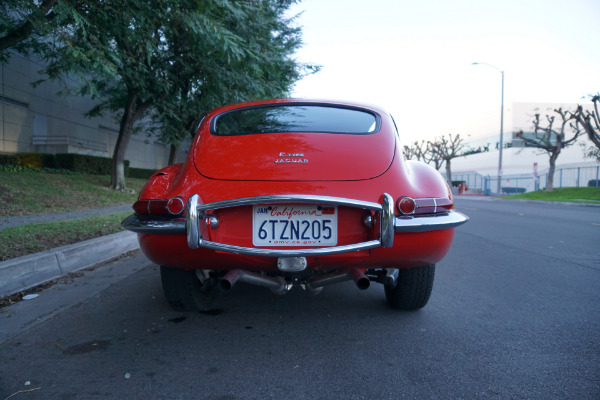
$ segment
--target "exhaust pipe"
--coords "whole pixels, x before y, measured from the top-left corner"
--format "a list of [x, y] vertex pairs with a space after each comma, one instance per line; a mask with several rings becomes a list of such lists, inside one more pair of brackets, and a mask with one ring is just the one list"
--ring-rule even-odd
[[359, 290], [365, 290], [369, 288], [370, 286], [370, 280], [361, 270], [357, 268], [354, 268], [349, 271], [356, 285]]
[[254, 285], [270, 288], [275, 294], [283, 294], [287, 292], [287, 282], [281, 277], [271, 277], [247, 271], [236, 269], [228, 272], [224, 277], [219, 280], [219, 288], [224, 291], [228, 291], [239, 281]]
[[353, 268], [348, 270], [317, 277], [309, 280], [306, 286], [309, 291], [311, 292], [328, 285], [339, 283], [352, 279], [355, 283], [358, 289], [364, 290], [370, 287], [370, 279], [358, 268]]

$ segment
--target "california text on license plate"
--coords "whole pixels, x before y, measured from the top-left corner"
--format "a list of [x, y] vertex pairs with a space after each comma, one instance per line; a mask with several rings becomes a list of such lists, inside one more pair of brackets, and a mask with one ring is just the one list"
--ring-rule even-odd
[[337, 245], [338, 212], [337, 207], [316, 205], [262, 205], [253, 207], [253, 245], [258, 246], [333, 246]]

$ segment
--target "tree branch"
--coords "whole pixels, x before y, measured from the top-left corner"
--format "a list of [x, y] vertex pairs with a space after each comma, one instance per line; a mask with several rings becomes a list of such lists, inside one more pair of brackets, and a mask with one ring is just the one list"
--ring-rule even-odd
[[30, 14], [21, 25], [0, 38], [0, 51], [2, 51], [15, 46], [30, 37], [35, 27], [34, 23], [45, 17], [49, 21], [55, 18], [55, 13], [48, 13], [56, 3], [58, 0], [44, 0], [37, 9]]
[[594, 104], [594, 108], [595, 112], [590, 112], [588, 111], [584, 113], [583, 107], [579, 105], [574, 115], [577, 124], [582, 126], [588, 137], [594, 144], [598, 148], [600, 149], [600, 125], [598, 119], [598, 101], [600, 100], [600, 96], [597, 95], [592, 98]]

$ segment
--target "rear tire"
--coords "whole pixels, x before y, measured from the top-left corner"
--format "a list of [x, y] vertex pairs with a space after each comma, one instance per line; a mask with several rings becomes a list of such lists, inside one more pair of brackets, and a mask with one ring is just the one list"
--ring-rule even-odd
[[424, 267], [416, 267], [408, 269], [402, 269], [398, 270], [398, 278], [395, 286], [387, 285], [384, 286], [387, 301], [390, 306], [396, 309], [408, 311], [413, 311], [423, 308], [428, 302], [432, 291], [435, 273], [435, 265], [429, 265]]
[[202, 311], [209, 308], [217, 292], [217, 285], [204, 284], [199, 280], [194, 270], [187, 270], [180, 268], [175, 268], [164, 266], [160, 267], [163, 291], [168, 302], [173, 309], [180, 311]]

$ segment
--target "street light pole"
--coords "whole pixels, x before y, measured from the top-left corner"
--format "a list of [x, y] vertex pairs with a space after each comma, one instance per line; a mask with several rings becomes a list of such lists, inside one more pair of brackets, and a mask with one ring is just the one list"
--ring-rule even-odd
[[495, 69], [501, 73], [501, 106], [500, 129], [499, 152], [498, 182], [497, 180], [497, 195], [501, 194], [502, 165], [503, 139], [503, 122], [504, 100], [504, 71], [493, 65], [487, 63], [473, 62], [472, 65], [485, 65], [491, 67]]

